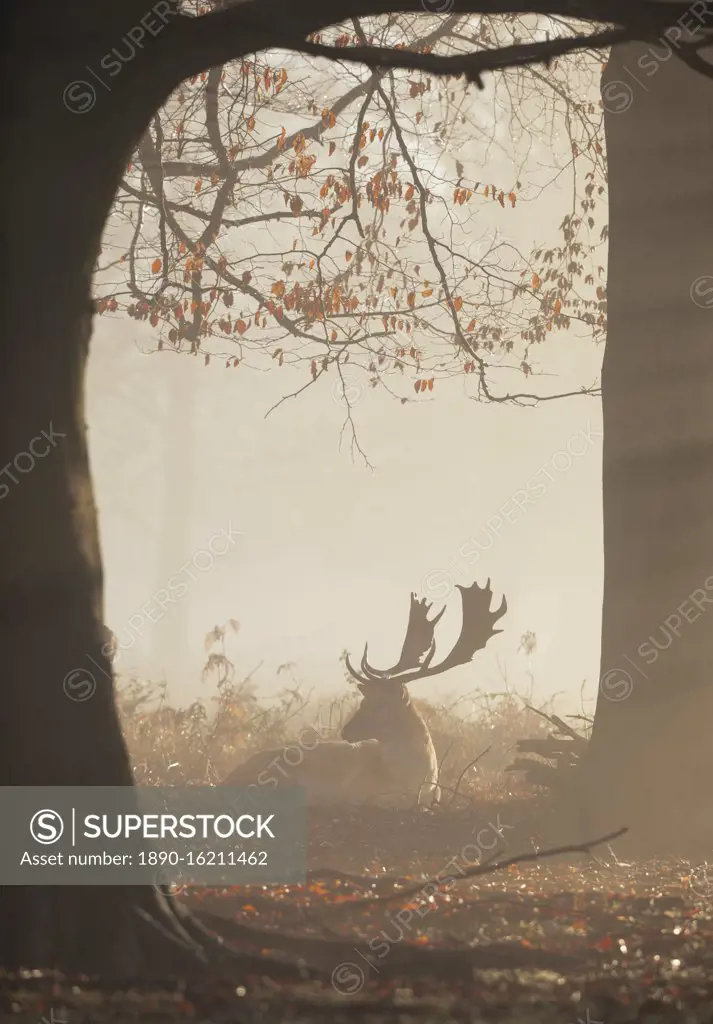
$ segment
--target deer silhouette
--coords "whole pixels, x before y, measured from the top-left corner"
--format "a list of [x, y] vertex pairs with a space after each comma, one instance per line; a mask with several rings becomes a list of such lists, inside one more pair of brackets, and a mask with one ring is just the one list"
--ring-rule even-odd
[[325, 740], [300, 749], [300, 759], [287, 761], [278, 748], [258, 752], [236, 768], [222, 783], [231, 786], [286, 784], [305, 787], [309, 804], [377, 803], [392, 807], [434, 804], [439, 798], [437, 757], [429, 730], [410, 698], [408, 683], [440, 674], [471, 661], [493, 636], [503, 631], [493, 626], [508, 611], [505, 596], [496, 612], [489, 609], [493, 595], [489, 579], [482, 589], [475, 582], [469, 587], [458, 586], [462, 602], [462, 627], [457, 641], [444, 660], [434, 665], [436, 649], [435, 628], [447, 608], [428, 619], [432, 604], [412, 593], [407, 630], [399, 660], [388, 670], [375, 669], [369, 664], [366, 644], [358, 672], [346, 655], [346, 665], [362, 696], [361, 704], [343, 727], [340, 740]]

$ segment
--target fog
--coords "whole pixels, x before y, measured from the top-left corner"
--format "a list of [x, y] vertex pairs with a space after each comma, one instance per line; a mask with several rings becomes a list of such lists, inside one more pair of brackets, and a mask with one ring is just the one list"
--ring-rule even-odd
[[[562, 692], [570, 705], [595, 695], [599, 668], [602, 579], [601, 412], [598, 398], [576, 395], [528, 408], [476, 402], [469, 378], [440, 376], [433, 391], [414, 398], [410, 376], [389, 378], [405, 405], [381, 386], [372, 390], [366, 370], [348, 367], [341, 385], [333, 369], [298, 396], [277, 402], [305, 386], [309, 370], [264, 360], [226, 370], [225, 361], [156, 350], [156, 333], [147, 323], [108, 313], [96, 318], [90, 363], [88, 419], [106, 574], [106, 622], [120, 637], [119, 672], [167, 680], [178, 701], [207, 692], [200, 679], [206, 632], [232, 618], [241, 624], [228, 649], [239, 675], [251, 672], [263, 696], [278, 690], [277, 667], [289, 661], [304, 684], [321, 692], [344, 687], [339, 657], [344, 648], [358, 655], [367, 640], [373, 663], [392, 664], [401, 650], [410, 590], [451, 605], [438, 630], [439, 649], [445, 652], [460, 628], [460, 606], [452, 585], [491, 580], [496, 602], [504, 592], [510, 607], [501, 633], [468, 665], [437, 681], [441, 692], [533, 687], [538, 698]], [[543, 98], [533, 92], [502, 118], [510, 99], [472, 96], [467, 113], [473, 128], [449, 122], [447, 137], [412, 131], [408, 140], [429, 188], [442, 199], [429, 213], [431, 229], [474, 259], [503, 242], [511, 271], [493, 274], [510, 288], [533, 248], [561, 244], [560, 222], [572, 210], [576, 178], [566, 119], [561, 110], [553, 119]], [[518, 360], [496, 350], [488, 357], [494, 389], [548, 395], [588, 387], [599, 378], [603, 348], [592, 343], [590, 329], [573, 319], [571, 329], [552, 332], [527, 354], [534, 374], [524, 377]], [[479, 203], [477, 214], [450, 221], [456, 160], [462, 160], [471, 175], [517, 185], [518, 204]], [[259, 266], [267, 251], [289, 251], [295, 229], [290, 222], [251, 229], [236, 236], [243, 267]], [[304, 121], [268, 108], [255, 133], [299, 129]], [[105, 234], [117, 258], [128, 246], [133, 228], [115, 215]], [[228, 528], [240, 532], [224, 555], [213, 557], [206, 545]], [[529, 661], [519, 649], [522, 633], [534, 631], [538, 644]], [[243, 185], [243, 203], [261, 210], [261, 191]], [[323, 88], [339, 96], [345, 83], [328, 75]], [[417, 695], [435, 697], [426, 681], [413, 687]], [[402, 109], [410, 116], [418, 102], [404, 96]], [[596, 74], [584, 89], [596, 99]], [[299, 57], [285, 60], [304, 74]]]
[[[463, 380], [441, 380], [432, 393], [404, 406], [357, 374], [348, 380], [357, 440], [369, 464], [353, 445], [340, 386], [329, 379], [265, 415], [280, 398], [303, 382], [287, 367], [269, 373], [204, 364], [202, 358], [152, 352], [150, 334], [143, 324], [101, 317], [97, 323], [90, 369], [90, 435], [106, 575], [106, 620], [120, 639], [119, 671], [167, 681], [180, 702], [207, 692], [200, 680], [206, 632], [232, 617], [241, 624], [228, 649], [240, 675], [253, 671], [262, 696], [277, 692], [276, 667], [294, 661], [296, 677], [319, 692], [344, 687], [339, 655], [344, 648], [359, 654], [366, 640], [375, 664], [393, 663], [402, 643], [411, 589], [450, 606], [437, 632], [444, 652], [460, 628], [460, 607], [451, 584], [491, 580], [496, 601], [505, 592], [509, 608], [502, 633], [469, 665], [413, 688], [417, 695], [458, 694], [475, 688], [503, 690], [504, 672], [514, 688], [527, 688], [531, 669], [537, 697], [560, 692], [577, 704], [583, 681], [588, 698], [596, 694], [602, 582], [601, 493], [601, 413], [598, 399], [575, 396], [524, 409], [469, 401]], [[598, 377], [602, 350], [563, 334], [547, 343], [547, 389], [562, 391]], [[518, 648], [524, 631], [535, 631], [538, 646], [529, 662]], [[205, 552], [212, 537], [231, 529], [241, 535], [212, 542], [215, 556]], [[154, 596], [175, 576], [170, 601]]]

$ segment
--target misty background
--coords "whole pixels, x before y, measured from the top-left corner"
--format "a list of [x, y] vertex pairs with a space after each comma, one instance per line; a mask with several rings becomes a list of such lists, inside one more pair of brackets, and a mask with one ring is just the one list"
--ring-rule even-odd
[[[210, 692], [201, 679], [207, 632], [233, 618], [240, 624], [226, 648], [241, 678], [254, 670], [260, 696], [269, 697], [290, 681], [276, 671], [285, 662], [295, 663], [295, 677], [318, 692], [345, 691], [340, 655], [345, 648], [358, 658], [367, 640], [372, 665], [395, 663], [404, 637], [410, 590], [450, 605], [436, 632], [440, 655], [446, 654], [460, 629], [460, 602], [452, 584], [491, 581], [496, 606], [504, 592], [509, 608], [501, 633], [469, 665], [412, 687], [416, 695], [436, 699], [473, 690], [503, 691], [505, 681], [522, 692], [533, 683], [535, 699], [562, 692], [565, 704], [579, 708], [581, 687], [591, 701], [598, 679], [602, 592], [601, 413], [599, 398], [578, 395], [525, 408], [473, 401], [475, 380], [463, 376], [437, 378], [434, 390], [414, 397], [412, 382], [397, 382], [396, 393], [411, 395], [405, 405], [382, 388], [369, 388], [368, 374], [356, 367], [344, 376], [352, 417], [335, 373], [328, 373], [300, 395], [275, 404], [310, 380], [305, 366], [277, 368], [275, 362], [225, 369], [225, 361], [156, 350], [156, 333], [144, 322], [109, 314], [96, 318], [89, 372], [90, 443], [105, 569], [105, 621], [119, 637], [118, 672], [167, 681], [174, 701], [184, 703]], [[537, 109], [524, 131], [479, 94], [472, 97], [471, 120], [481, 119], [462, 146], [417, 137], [418, 159], [430, 189], [451, 191], [456, 158], [493, 180], [518, 184], [518, 207], [482, 204], [462, 243], [472, 256], [496, 244], [511, 245], [514, 264], [535, 247], [560, 244], [559, 222], [575, 209], [570, 144], [555, 122], [538, 134]], [[581, 326], [549, 334], [529, 355], [532, 377], [495, 352], [490, 358], [493, 391], [553, 394], [590, 386], [599, 379], [603, 350]], [[199, 555], [213, 537], [230, 528], [241, 533], [223, 556]], [[173, 579], [183, 582], [183, 596], [161, 609], [154, 596]], [[257, 256], [276, 242], [269, 230], [254, 229], [247, 244]], [[129, 237], [130, 225], [113, 222], [106, 233], [119, 253]], [[536, 478], [531, 504], [518, 509], [512, 497]], [[519, 647], [524, 632], [535, 632], [538, 647], [529, 657]], [[606, 245], [597, 262], [606, 265]], [[589, 85], [596, 99], [596, 74]]]
[[[339, 656], [344, 647], [358, 655], [367, 639], [373, 664], [394, 663], [404, 637], [410, 590], [450, 603], [437, 635], [444, 654], [460, 628], [460, 603], [450, 584], [491, 581], [496, 601], [505, 592], [509, 607], [502, 633], [469, 665], [413, 688], [417, 695], [503, 687], [498, 657], [517, 686], [529, 664], [518, 644], [525, 630], [535, 631], [538, 647], [529, 660], [537, 696], [563, 691], [576, 704], [583, 679], [590, 698], [597, 687], [602, 584], [601, 489], [601, 411], [598, 399], [574, 396], [528, 408], [483, 404], [467, 399], [462, 379], [442, 380], [426, 398], [403, 406], [383, 391], [368, 388], [365, 374], [347, 381], [357, 438], [372, 468], [352, 447], [339, 384], [327, 381], [265, 415], [287, 389], [288, 369], [266, 373], [234, 370], [172, 353], [141, 354], [142, 324], [102, 320], [96, 329], [90, 372], [91, 451], [96, 481], [106, 582], [105, 618], [122, 645], [117, 666], [122, 672], [167, 679], [177, 700], [190, 700], [206, 691], [200, 681], [205, 633], [232, 617], [241, 625], [227, 647], [241, 675], [264, 663], [254, 678], [266, 695], [279, 689], [275, 669], [284, 662], [297, 662], [296, 677], [324, 692], [344, 686]], [[559, 338], [549, 343], [548, 364], [557, 363], [561, 390], [597, 375], [603, 350]], [[242, 533], [222, 556], [192, 558], [229, 525]], [[162, 610], [152, 597], [177, 575], [188, 591]], [[508, 500], [532, 478], [546, 488], [530, 486], [531, 505]], [[224, 537], [212, 545], [216, 552], [228, 547]], [[491, 522], [502, 506], [500, 527]]]

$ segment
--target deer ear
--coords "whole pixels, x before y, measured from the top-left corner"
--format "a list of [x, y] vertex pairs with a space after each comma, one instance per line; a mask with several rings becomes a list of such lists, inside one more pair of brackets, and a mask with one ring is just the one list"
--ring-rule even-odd
[[366, 687], [361, 683], [357, 683], [357, 686], [358, 690], [363, 694], [361, 695], [366, 695]]

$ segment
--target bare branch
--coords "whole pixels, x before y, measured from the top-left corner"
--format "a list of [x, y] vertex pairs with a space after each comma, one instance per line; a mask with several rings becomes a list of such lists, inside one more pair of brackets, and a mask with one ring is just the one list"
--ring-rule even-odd
[[[406, 50], [383, 50], [361, 47], [347, 51], [305, 42], [306, 36], [350, 19], [390, 14], [397, 10], [403, 13], [424, 13], [422, 0], [366, 0], [308, 0], [287, 8], [281, 0], [249, 0], [196, 18], [182, 16], [173, 23], [171, 32], [163, 36], [162, 73], [173, 78], [172, 87], [187, 77], [258, 50], [277, 47], [300, 50], [335, 59], [357, 61], [373, 67], [420, 67], [441, 74], [465, 73], [474, 79], [486, 70], [540, 61], [587, 46], [604, 47], [620, 42], [656, 37], [688, 12], [690, 3], [671, 0], [629, 0], [625, 5], [619, 0], [543, 0], [539, 3], [513, 0], [453, 0], [450, 14], [540, 14], [585, 22], [614, 24], [618, 28], [585, 36], [507, 48], [507, 55], [480, 54], [461, 59], [460, 72], [457, 61], [421, 54], [411, 57]], [[713, 3], [708, 2], [699, 14], [702, 23], [713, 13]]]
[[[578, 844], [570, 844], [526, 854], [521, 854], [502, 860], [479, 864], [458, 871], [458, 880], [478, 877], [495, 873], [519, 864], [536, 862], [551, 857], [574, 853], [589, 854], [593, 848], [613, 841], [628, 832], [628, 828], [624, 827], [601, 837]], [[346, 901], [338, 906], [350, 912], [356, 906], [399, 900], [422, 893], [426, 886], [433, 886], [435, 891], [440, 891], [440, 886], [446, 883], [437, 877], [400, 889], [393, 890], [393, 884], [381, 894]], [[385, 883], [396, 880], [383, 878], [378, 881]], [[310, 873], [315, 878], [317, 871]]]
[[466, 79], [483, 88], [482, 76], [483, 72], [528, 65], [534, 63], [548, 63], [555, 58], [578, 50], [591, 49], [602, 49], [628, 41], [632, 38], [629, 29], [611, 29], [589, 35], [581, 35], [497, 48], [464, 55], [445, 56], [428, 53], [414, 53], [406, 50], [382, 47], [361, 46], [346, 48], [337, 48], [306, 42], [297, 47], [302, 52], [339, 61], [358, 63], [374, 68], [400, 68], [424, 70], [438, 75], [452, 76], [465, 75]]

